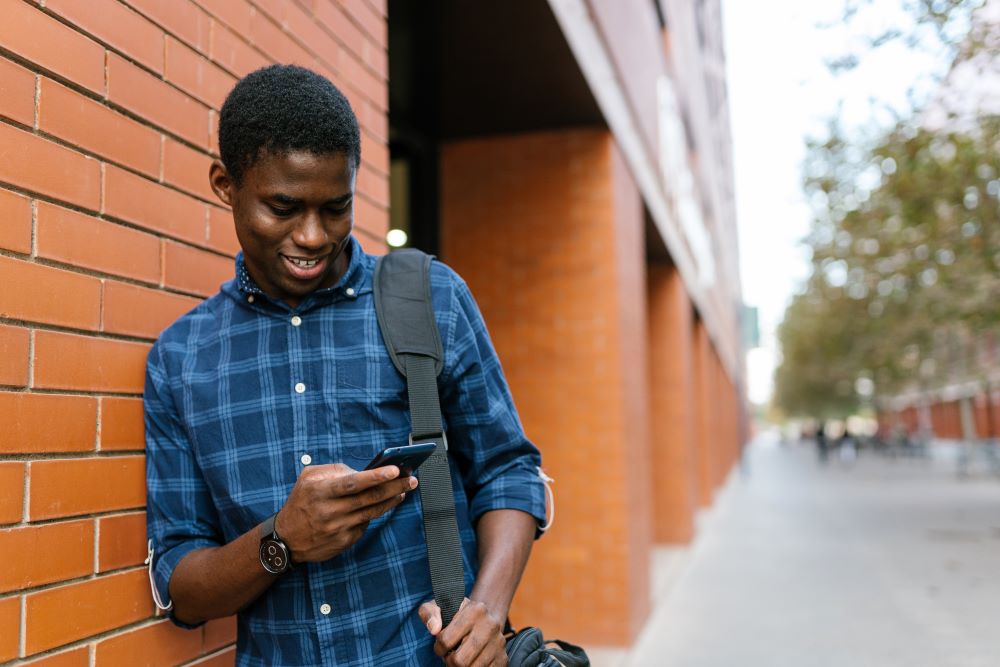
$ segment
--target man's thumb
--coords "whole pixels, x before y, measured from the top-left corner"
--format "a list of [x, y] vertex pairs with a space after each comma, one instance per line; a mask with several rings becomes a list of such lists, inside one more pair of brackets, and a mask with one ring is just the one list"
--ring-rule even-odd
[[432, 636], [436, 636], [442, 629], [442, 620], [440, 610], [435, 601], [429, 601], [420, 606], [419, 615], [421, 619], [425, 624], [429, 632]]

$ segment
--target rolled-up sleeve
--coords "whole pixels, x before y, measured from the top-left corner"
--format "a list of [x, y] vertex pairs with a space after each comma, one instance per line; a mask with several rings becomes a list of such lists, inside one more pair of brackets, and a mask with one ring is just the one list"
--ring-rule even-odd
[[445, 368], [441, 378], [442, 408], [448, 429], [449, 453], [456, 458], [469, 500], [470, 518], [474, 524], [485, 512], [502, 509], [517, 509], [532, 515], [542, 527], [545, 522], [545, 490], [540, 474], [541, 452], [526, 438], [498, 358], [477, 305], [464, 281], [452, 272], [454, 287], [451, 293], [450, 322], [444, 330]]
[[[170, 579], [178, 563], [193, 550], [220, 545], [219, 521], [209, 490], [201, 473], [176, 407], [163, 357], [163, 347], [158, 343], [151, 351], [148, 358], [144, 396], [147, 484], [147, 530], [152, 549], [152, 578], [160, 600], [165, 605], [170, 604], [168, 590]], [[171, 613], [171, 619], [183, 627], [195, 627], [178, 622]]]

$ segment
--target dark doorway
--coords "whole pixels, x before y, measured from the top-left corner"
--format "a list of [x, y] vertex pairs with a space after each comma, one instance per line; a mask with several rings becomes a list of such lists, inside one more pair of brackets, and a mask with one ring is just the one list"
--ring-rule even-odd
[[389, 0], [389, 20], [391, 199], [391, 226], [407, 232], [409, 245], [439, 255], [439, 146], [443, 142], [472, 137], [580, 126], [601, 126], [605, 123], [547, 2], [536, 0], [508, 0], [504, 2], [470, 2], [466, 0], [442, 0], [426, 3], [409, 0]]

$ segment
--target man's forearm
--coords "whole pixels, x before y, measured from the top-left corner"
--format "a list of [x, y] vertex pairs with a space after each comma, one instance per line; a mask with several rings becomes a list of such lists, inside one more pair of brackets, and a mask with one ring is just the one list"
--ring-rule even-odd
[[518, 510], [495, 510], [486, 513], [481, 517], [477, 526], [477, 536], [479, 548], [479, 571], [469, 599], [485, 604], [492, 614], [502, 620], [506, 618], [510, 605], [531, 551], [537, 525], [536, 519], [529, 514]]
[[169, 591], [174, 607], [174, 615], [178, 620], [191, 624], [231, 615], [248, 605], [265, 591], [279, 577], [265, 571], [259, 560], [259, 527], [255, 527], [227, 545], [196, 550], [185, 556], [176, 567], [170, 580]]

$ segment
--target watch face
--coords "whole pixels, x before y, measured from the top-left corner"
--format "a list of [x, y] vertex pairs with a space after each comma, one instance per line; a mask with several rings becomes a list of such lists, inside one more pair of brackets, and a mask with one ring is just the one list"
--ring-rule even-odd
[[282, 542], [271, 539], [261, 541], [260, 552], [260, 559], [263, 566], [266, 570], [272, 573], [279, 574], [287, 570], [289, 566], [289, 558], [287, 548]]

